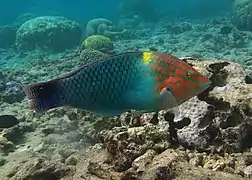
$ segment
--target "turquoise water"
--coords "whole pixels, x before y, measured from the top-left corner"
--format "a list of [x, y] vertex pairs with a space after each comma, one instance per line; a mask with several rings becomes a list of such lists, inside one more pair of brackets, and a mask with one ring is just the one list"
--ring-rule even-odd
[[[92, 18], [101, 16], [107, 18], [117, 20], [120, 18], [120, 14], [118, 11], [118, 7], [122, 0], [112, 0], [108, 2], [107, 1], [97, 0], [86, 2], [87, 1], [77, 0], [73, 3], [70, 1], [64, 0], [62, 1], [58, 0], [46, 1], [38, 0], [34, 1], [30, 0], [22, 1], [11, 0], [9, 1], [1, 1], [0, 13], [1, 17], [0, 22], [2, 24], [10, 23], [18, 17], [21, 13], [28, 12], [35, 13], [39, 15], [59, 14], [78, 21], [83, 22]], [[220, 14], [224, 14], [229, 11], [233, 4], [234, 0], [225, 0], [221, 1], [215, 0], [206, 2], [198, 0], [194, 0], [190, 1], [182, 0], [172, 1], [158, 0], [152, 2], [155, 10], [160, 13], [167, 13], [171, 17], [180, 14], [180, 16], [189, 17], [193, 17], [197, 19], [203, 18], [207, 16], [215, 16]], [[142, 9], [145, 9], [145, 3], [142, 4]], [[150, 12], [147, 14], [151, 14], [154, 12]], [[161, 18], [159, 15], [157, 18]], [[169, 12], [174, 11], [171, 13]]]
[[[24, 179], [55, 180], [63, 178], [68, 167], [73, 174], [83, 172], [82, 176], [71, 178], [74, 180], [85, 179], [86, 175], [96, 173], [97, 177], [107, 175], [108, 171], [113, 171], [113, 177], [127, 170], [131, 172], [132, 162], [148, 150], [152, 157], [153, 149], [158, 154], [168, 149], [182, 151], [187, 155], [197, 168], [201, 166], [213, 173], [220, 171], [228, 172], [231, 178], [234, 174], [242, 178], [252, 178], [251, 143], [252, 127], [251, 123], [252, 101], [251, 87], [252, 67], [252, 0], [133, 0], [22, 0], [2, 0], [0, 4], [0, 137], [0, 180], [15, 180]], [[97, 116], [84, 110], [65, 107], [60, 107], [41, 114], [37, 117], [33, 117], [29, 108], [29, 104], [23, 89], [23, 85], [47, 81], [63, 75], [88, 62], [120, 53], [132, 51], [146, 51], [146, 50], [166, 52], [179, 58], [194, 59], [190, 63], [198, 65], [200, 70], [214, 82], [211, 88], [181, 106], [179, 112], [182, 117], [181, 124], [179, 120], [173, 124], [166, 119], [166, 115], [163, 111], [156, 116], [151, 113], [135, 118], [133, 113], [111, 118]], [[103, 169], [98, 165], [92, 168], [85, 166], [82, 154], [88, 147], [105, 149], [109, 152], [115, 150], [113, 160], [104, 160], [106, 166], [108, 162], [115, 169], [122, 166], [123, 170]], [[67, 159], [72, 155], [82, 155], [74, 160], [82, 165], [70, 164]], [[10, 127], [5, 129], [7, 119], [1, 119], [3, 115], [11, 115]], [[38, 159], [42, 159], [36, 168], [28, 164]], [[178, 146], [173, 144], [172, 138], [178, 138]], [[64, 166], [58, 171], [52, 164]], [[91, 153], [91, 161], [93, 156], [99, 159], [100, 155]], [[175, 127], [176, 131], [169, 131], [166, 127]], [[234, 165], [226, 160], [232, 159], [238, 165]], [[138, 172], [140, 179], [147, 180], [142, 174]], [[49, 163], [54, 171], [50, 171], [46, 163]], [[149, 161], [142, 168], [148, 167]], [[193, 179], [202, 179], [197, 176]], [[98, 168], [102, 169], [97, 173]]]

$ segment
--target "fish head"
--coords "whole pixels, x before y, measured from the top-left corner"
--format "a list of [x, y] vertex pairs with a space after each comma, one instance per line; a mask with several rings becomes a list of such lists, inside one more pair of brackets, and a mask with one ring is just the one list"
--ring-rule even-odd
[[207, 89], [211, 85], [211, 81], [190, 65], [186, 62], [176, 57], [169, 54], [157, 52], [148, 52], [142, 57], [144, 61], [150, 64], [152, 72], [156, 79], [157, 83], [157, 89], [160, 93], [164, 87], [169, 87], [173, 96], [175, 97], [178, 102], [183, 102], [197, 95]]
[[177, 100], [179, 102], [183, 102], [197, 95], [205, 90], [210, 87], [211, 83], [211, 81], [210, 80], [184, 61], [181, 61], [179, 67], [183, 67], [184, 65], [184, 68], [178, 68], [180, 69], [175, 72], [177, 73], [167, 75], [167, 77], [164, 82], [164, 85], [170, 88], [173, 94]]

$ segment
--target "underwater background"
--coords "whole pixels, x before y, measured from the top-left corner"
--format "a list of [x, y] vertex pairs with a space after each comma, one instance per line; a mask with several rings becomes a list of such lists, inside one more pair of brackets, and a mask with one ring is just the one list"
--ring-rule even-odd
[[[12, 0], [2, 0], [0, 10], [0, 180], [100, 180], [105, 179], [112, 180], [192, 180], [197, 179], [228, 180], [252, 179], [252, 30], [252, 0], [214, 0], [210, 1], [196, 0], [109, 0], [76, 1], [58, 0], [26, 0], [22, 1]], [[55, 108], [35, 117], [31, 114], [28, 101], [23, 90], [23, 85], [50, 80], [73, 70], [83, 64], [123, 52], [148, 50], [166, 52], [183, 59], [212, 81], [211, 87], [179, 106], [177, 114], [166, 111], [147, 113], [135, 117], [132, 112], [126, 112], [118, 117], [103, 117], [79, 109], [64, 107]]]

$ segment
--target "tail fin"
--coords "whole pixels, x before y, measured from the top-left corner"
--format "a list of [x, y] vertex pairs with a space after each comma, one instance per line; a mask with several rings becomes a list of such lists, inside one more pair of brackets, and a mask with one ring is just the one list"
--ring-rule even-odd
[[[24, 87], [24, 91], [29, 101], [30, 108], [35, 111], [33, 112], [35, 113], [41, 113], [53, 108], [60, 106], [61, 97], [59, 93], [59, 86], [60, 80], [53, 80], [51, 81], [28, 85]], [[61, 89], [61, 92], [63, 92], [63, 89]]]

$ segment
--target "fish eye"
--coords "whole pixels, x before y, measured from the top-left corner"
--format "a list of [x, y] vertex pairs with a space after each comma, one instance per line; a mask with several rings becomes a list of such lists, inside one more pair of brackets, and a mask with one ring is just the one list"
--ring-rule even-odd
[[189, 72], [187, 72], [187, 77], [191, 77], [191, 73]]
[[171, 88], [167, 87], [166, 86], [166, 90], [169, 92], [171, 92]]

